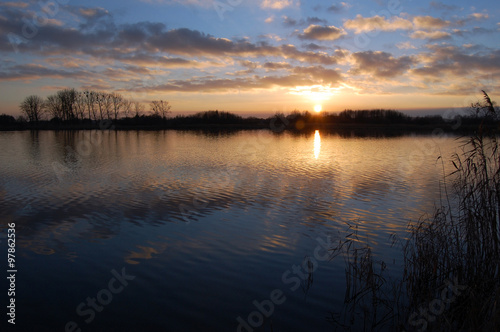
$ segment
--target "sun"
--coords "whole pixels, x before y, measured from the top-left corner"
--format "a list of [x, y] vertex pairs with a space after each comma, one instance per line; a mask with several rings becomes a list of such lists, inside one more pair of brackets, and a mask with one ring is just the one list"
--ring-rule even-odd
[[318, 113], [320, 113], [322, 110], [322, 105], [318, 104], [314, 106], [314, 111]]

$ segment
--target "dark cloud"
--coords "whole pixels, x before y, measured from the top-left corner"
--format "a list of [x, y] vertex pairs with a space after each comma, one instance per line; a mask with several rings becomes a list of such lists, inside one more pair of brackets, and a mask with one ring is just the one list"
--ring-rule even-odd
[[321, 66], [314, 66], [310, 67], [295, 67], [293, 70], [294, 73], [311, 78], [317, 84], [330, 85], [334, 85], [341, 81], [342, 77], [337, 70], [331, 69], [327, 69]]
[[401, 75], [409, 71], [409, 70], [416, 62], [412, 57], [404, 56], [397, 58], [388, 53], [379, 51], [368, 51], [364, 52], [358, 52], [352, 54], [355, 64], [353, 71], [354, 74], [368, 74], [378, 78], [393, 78]]
[[8, 67], [3, 67], [0, 73], [0, 80], [33, 80], [38, 79], [44, 77], [61, 79], [64, 78], [82, 78], [89, 75], [89, 72], [81, 70], [72, 70], [70, 71], [50, 68], [42, 65], [36, 64], [25, 64], [21, 65], [17, 65]]
[[300, 24], [299, 23], [297, 20], [296, 20], [287, 16], [284, 16], [283, 19], [283, 25], [286, 27], [294, 27]]
[[292, 67], [291, 65], [285, 62], [267, 62], [263, 64], [263, 68], [264, 68], [267, 70], [276, 70], [287, 69], [291, 69]]
[[346, 34], [343, 29], [332, 26], [327, 26], [311, 25], [305, 29], [304, 29], [303, 33], [298, 36], [302, 39], [317, 40], [335, 40], [340, 38]]
[[[202, 32], [185, 28], [167, 30], [163, 23], [141, 22], [130, 24], [116, 25], [111, 15], [101, 8], [96, 9], [68, 7], [72, 13], [79, 16], [83, 22], [79, 25], [85, 29], [76, 29], [69, 26], [48, 25], [37, 27], [37, 33], [31, 38], [22, 37], [24, 12], [15, 8], [0, 8], [0, 51], [9, 52], [16, 50], [25, 54], [42, 55], [86, 54], [97, 58], [120, 59], [129, 62], [136, 60], [144, 63], [144, 53], [147, 52], [152, 59], [159, 58], [162, 64], [185, 64], [189, 61], [172, 60], [170, 55], [192, 58], [233, 56], [240, 57], [273, 57], [289, 59], [316, 64], [328, 65], [337, 63], [335, 57], [325, 53], [319, 54], [308, 51], [302, 51], [293, 46], [287, 45], [275, 46], [264, 42], [252, 43], [246, 40], [231, 40], [224, 38], [218, 38]], [[3, 18], [7, 15], [9, 19]]]
[[430, 7], [432, 10], [451, 11], [456, 11], [460, 9], [460, 7], [455, 5], [444, 4], [444, 3], [437, 1], [431, 1], [430, 3]]
[[[262, 76], [254, 75], [250, 77], [238, 78], [216, 78], [212, 76], [202, 77], [183, 80], [170, 80], [169, 82], [150, 87], [139, 88], [138, 91], [161, 92], [217, 92], [240, 91], [256, 89], [266, 89], [278, 87], [285, 88], [290, 88], [298, 86], [302, 86], [322, 84], [327, 85], [337, 85], [343, 78], [337, 71], [319, 66], [312, 66], [310, 67], [299, 67], [291, 68], [289, 74], [281, 76]], [[271, 63], [266, 66], [276, 66]]]
[[304, 19], [297, 20], [289, 17], [287, 16], [283, 16], [283, 26], [288, 27], [296, 27], [305, 26], [313, 24], [320, 24], [327, 25], [327, 20], [316, 17], [307, 17], [304, 21]]
[[315, 51], [324, 50], [327, 48], [314, 43], [310, 43], [303, 46], [303, 47], [311, 51]]
[[327, 23], [328, 22], [324, 19], [321, 19], [317, 17], [309, 17], [306, 19], [306, 23], [309, 25], [314, 24], [322, 24], [326, 25]]
[[338, 14], [344, 12], [349, 6], [347, 3], [343, 2], [340, 3], [331, 5], [331, 6], [327, 8], [327, 11], [332, 12], [336, 14]]
[[486, 74], [500, 74], [500, 50], [474, 52], [474, 47], [469, 50], [452, 46], [432, 45], [427, 47], [430, 51], [419, 56], [425, 64], [412, 70], [412, 73], [420, 76], [432, 78], [455, 77], [463, 77], [469, 74], [485, 73]]

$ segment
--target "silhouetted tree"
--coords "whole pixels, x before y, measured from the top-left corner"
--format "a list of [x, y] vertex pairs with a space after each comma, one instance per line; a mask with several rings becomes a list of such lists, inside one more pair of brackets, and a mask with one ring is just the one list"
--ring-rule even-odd
[[82, 91], [85, 98], [85, 102], [88, 113], [88, 115], [89, 121], [93, 117], [95, 121], [97, 117], [96, 111], [97, 93], [93, 91], [89, 90]]
[[5, 114], [1, 114], [0, 117], [0, 125], [6, 125], [15, 124], [16, 121], [14, 117], [10, 115]]
[[144, 106], [144, 105], [139, 102], [135, 101], [137, 102], [133, 102], [132, 109], [133, 109], [134, 117], [141, 117], [139, 116], [143, 115], [145, 107]]
[[36, 95], [32, 95], [25, 98], [24, 100], [20, 105], [21, 112], [27, 117], [30, 122], [37, 122], [42, 119], [42, 114], [44, 110], [44, 102], [42, 98]]
[[62, 119], [63, 117], [62, 106], [61, 101], [58, 97], [57, 95], [51, 95], [47, 97], [45, 102], [46, 108], [52, 118], [58, 119]]
[[76, 117], [83, 121], [85, 117], [86, 107], [86, 98], [83, 92], [77, 92], [75, 103], [75, 109]]
[[132, 101], [127, 99], [123, 99], [122, 105], [123, 113], [125, 117], [129, 117], [130, 112], [131, 113], [133, 106], [133, 105]]
[[124, 103], [124, 98], [119, 94], [117, 93], [113, 93], [109, 95], [111, 100], [112, 106], [113, 116], [114, 114], [114, 120], [117, 120], [121, 107], [123, 107]]
[[105, 118], [110, 119], [111, 119], [111, 108], [112, 103], [110, 94], [103, 92], [97, 92], [97, 96], [96, 101], [98, 106], [99, 112], [99, 120], [104, 120]]
[[150, 107], [153, 115], [158, 116], [159, 116], [163, 119], [167, 119], [166, 118], [169, 112], [170, 113], [171, 106], [168, 101], [159, 100], [161, 101], [159, 101], [155, 100], [150, 103]]
[[62, 120], [73, 120], [77, 117], [76, 114], [75, 105], [77, 97], [77, 91], [74, 89], [65, 89], [57, 92], [57, 96], [60, 100], [62, 111]]

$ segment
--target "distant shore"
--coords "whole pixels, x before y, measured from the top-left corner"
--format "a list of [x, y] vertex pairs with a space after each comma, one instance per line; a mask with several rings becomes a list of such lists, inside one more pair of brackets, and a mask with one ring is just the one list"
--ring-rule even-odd
[[470, 116], [445, 119], [440, 116], [412, 117], [403, 114], [397, 111], [386, 110], [351, 111], [347, 110], [338, 114], [312, 114], [308, 112], [296, 112], [288, 115], [280, 114], [267, 118], [244, 118], [228, 112], [210, 111], [188, 116], [179, 116], [168, 118], [156, 116], [146, 115], [116, 119], [104, 119], [100, 120], [78, 119], [67, 121], [55, 119], [34, 122], [16, 120], [12, 117], [0, 115], [0, 131], [41, 130], [179, 130], [212, 131], [267, 130], [277, 133], [286, 131], [296, 133], [318, 130], [357, 135], [398, 135], [410, 133], [437, 134], [442, 132], [460, 135], [471, 133], [476, 131], [480, 123], [495, 127], [499, 127], [499, 121]]

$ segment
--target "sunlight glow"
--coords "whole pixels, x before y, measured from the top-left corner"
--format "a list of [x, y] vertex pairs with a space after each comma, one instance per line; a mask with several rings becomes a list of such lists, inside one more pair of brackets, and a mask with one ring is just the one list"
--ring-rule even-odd
[[321, 147], [321, 139], [320, 135], [319, 130], [317, 130], [315, 131], [314, 144], [314, 153], [315, 159], [318, 159], [320, 153]]
[[291, 89], [289, 93], [292, 94], [307, 97], [312, 101], [316, 103], [324, 102], [332, 97], [338, 93], [342, 87], [337, 87], [335, 88], [330, 86], [316, 85], [310, 86], [296, 86], [295, 88]]
[[322, 105], [318, 104], [317, 103], [314, 107], [314, 111], [317, 113], [320, 113], [322, 110]]

